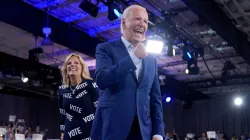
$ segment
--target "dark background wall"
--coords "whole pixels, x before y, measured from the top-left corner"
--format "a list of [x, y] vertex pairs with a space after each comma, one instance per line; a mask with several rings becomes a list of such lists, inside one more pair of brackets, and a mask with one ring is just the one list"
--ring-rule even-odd
[[[214, 98], [210, 100], [197, 101], [193, 103], [192, 109], [183, 109], [182, 103], [179, 101], [174, 101], [170, 103], [163, 103], [164, 115], [165, 128], [165, 132], [170, 132], [174, 129], [178, 134], [181, 137], [185, 136], [187, 132], [194, 132], [198, 135], [209, 130], [219, 130], [225, 133], [229, 138], [235, 133], [238, 137], [242, 134], [248, 135], [250, 131], [250, 107], [248, 103], [250, 100], [249, 96], [243, 94], [243, 105], [237, 108], [233, 103], [233, 96], [221, 97]], [[59, 129], [59, 113], [57, 104], [57, 100], [43, 99], [38, 99], [2, 94], [0, 94], [0, 111], [1, 109], [0, 121], [8, 122], [9, 115], [16, 115], [18, 118], [25, 119], [27, 125], [35, 126], [39, 124], [42, 131], [43, 129], [49, 129], [47, 136], [50, 138], [59, 138], [60, 134]]]
[[194, 102], [192, 108], [187, 110], [183, 109], [181, 101], [177, 101], [170, 103], [164, 103], [163, 108], [164, 108], [164, 112], [165, 132], [172, 132], [174, 128], [178, 134], [183, 137], [189, 132], [193, 132], [199, 135], [203, 132], [220, 130], [220, 131], [225, 133], [229, 138], [234, 134], [238, 136], [243, 134], [248, 136], [250, 129], [250, 108], [249, 103], [250, 99], [248, 95], [243, 95], [243, 102], [242, 106], [235, 106], [233, 101], [235, 96], [228, 96], [213, 98], [209, 100], [198, 101]]

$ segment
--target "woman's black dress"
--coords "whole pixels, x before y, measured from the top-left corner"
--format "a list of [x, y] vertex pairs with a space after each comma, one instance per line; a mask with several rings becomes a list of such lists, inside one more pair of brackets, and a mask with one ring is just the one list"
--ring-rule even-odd
[[92, 80], [85, 80], [75, 87], [71, 87], [71, 88], [65, 85], [59, 86], [58, 92], [59, 100], [59, 108], [61, 117], [60, 126], [61, 131], [64, 132], [64, 140], [90, 140], [90, 135], [92, 124], [94, 117], [95, 111], [97, 104], [98, 100], [98, 96], [99, 96], [96, 83]]

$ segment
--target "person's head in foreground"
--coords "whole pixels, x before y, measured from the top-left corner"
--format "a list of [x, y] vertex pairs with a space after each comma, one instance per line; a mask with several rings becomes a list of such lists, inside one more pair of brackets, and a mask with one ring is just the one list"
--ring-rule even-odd
[[87, 79], [91, 79], [88, 68], [88, 66], [84, 60], [82, 59], [80, 55], [73, 53], [67, 56], [61, 69], [63, 81], [64, 86], [65, 85], [69, 85], [74, 86], [80, 83], [81, 83], [82, 80]]
[[141, 42], [146, 39], [145, 38], [146, 32], [148, 28], [148, 14], [145, 8], [142, 7], [138, 5], [132, 5], [126, 9], [125, 10], [123, 13], [121, 20], [121, 30], [123, 37], [131, 43], [131, 44], [135, 45]]

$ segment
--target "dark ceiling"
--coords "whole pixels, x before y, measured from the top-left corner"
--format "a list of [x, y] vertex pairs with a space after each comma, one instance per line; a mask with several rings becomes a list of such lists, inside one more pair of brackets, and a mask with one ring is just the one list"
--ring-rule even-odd
[[[215, 93], [219, 91], [211, 88], [215, 87], [227, 88], [228, 83], [216, 84], [218, 80], [225, 78], [220, 76], [225, 63], [229, 61], [235, 66], [235, 70], [230, 73], [225, 80], [237, 79], [242, 81], [242, 77], [249, 77], [250, 52], [249, 47], [248, 34], [240, 29], [231, 17], [225, 11], [225, 6], [221, 8], [221, 3], [219, 0], [215, 1], [209, 0], [168, 0], [158, 0], [157, 2], [153, 0], [137, 0], [133, 2], [145, 6], [149, 12], [151, 22], [156, 25], [149, 28], [148, 36], [158, 34], [165, 38], [165, 42], [173, 42], [179, 39], [183, 41], [189, 40], [204, 50], [204, 57], [199, 57], [197, 63], [200, 69], [199, 73], [195, 75], [184, 74], [187, 67], [187, 62], [182, 59], [183, 52], [182, 48], [176, 48], [176, 56], [169, 57], [166, 51], [157, 57], [160, 75], [166, 75], [165, 82], [162, 86], [163, 93], [171, 94], [182, 100], [186, 99], [197, 100], [207, 98], [207, 95]], [[53, 52], [54, 56], [46, 54], [40, 57], [42, 63], [55, 67], [60, 67], [66, 55], [72, 52], [67, 50], [73, 50], [86, 56], [85, 61], [95, 57], [95, 49], [97, 44], [104, 41], [108, 41], [120, 38], [119, 19], [113, 21], [107, 20], [108, 8], [104, 1], [98, 4], [99, 12], [96, 18], [92, 17], [78, 7], [82, 0], [26, 0], [22, 1], [18, 0], [2, 0], [0, 6], [0, 12], [9, 14], [0, 14], [0, 20], [3, 22], [0, 28], [2, 32], [1, 37], [1, 51], [27, 59], [28, 56], [23, 56], [24, 53], [21, 45], [18, 49], [18, 44], [25, 46], [32, 44], [32, 38], [43, 38], [42, 28], [48, 24], [52, 29], [51, 40], [60, 45], [52, 46], [56, 48], [61, 45], [63, 48]], [[122, 0], [115, 0], [119, 5], [121, 12], [130, 2]], [[27, 39], [15, 40], [16, 34], [20, 34], [21, 30], [28, 32], [22, 35]], [[204, 92], [204, 86], [210, 83], [206, 82], [216, 83], [205, 87], [205, 91], [211, 89], [211, 92]], [[238, 91], [242, 88], [230, 87]], [[54, 59], [57, 63], [48, 63]], [[27, 40], [26, 45], [20, 40]], [[17, 46], [8, 49], [6, 46]], [[249, 86], [242, 82], [241, 86]], [[6, 31], [7, 26], [11, 32]], [[47, 61], [42, 61], [45, 57]], [[10, 27], [8, 24], [16, 27]], [[14, 42], [15, 45], [10, 45]], [[247, 1], [240, 1], [242, 3]], [[48, 51], [49, 54], [53, 53]]]

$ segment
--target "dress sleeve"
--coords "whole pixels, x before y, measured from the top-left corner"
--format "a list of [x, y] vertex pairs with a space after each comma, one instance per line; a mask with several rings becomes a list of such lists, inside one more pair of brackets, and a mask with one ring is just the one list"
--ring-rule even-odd
[[60, 115], [60, 128], [61, 132], [64, 132], [65, 128], [64, 121], [65, 123], [65, 116], [66, 118], [65, 113], [65, 109], [63, 107], [63, 96], [61, 92], [60, 91], [59, 89], [58, 91], [58, 100]]
[[88, 85], [90, 90], [90, 94], [91, 98], [94, 108], [96, 108], [98, 103], [99, 92], [98, 91], [98, 87], [95, 81], [91, 81], [89, 85]]

